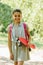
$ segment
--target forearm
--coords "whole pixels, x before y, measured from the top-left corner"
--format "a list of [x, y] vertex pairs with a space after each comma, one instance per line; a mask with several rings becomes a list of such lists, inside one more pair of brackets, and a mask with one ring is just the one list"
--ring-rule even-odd
[[12, 44], [10, 32], [8, 32], [8, 48], [10, 53], [12, 53]]
[[29, 34], [29, 38], [28, 39], [30, 43], [31, 40], [31, 36]]
[[10, 54], [12, 53], [12, 44], [9, 40], [8, 42], [8, 46]]

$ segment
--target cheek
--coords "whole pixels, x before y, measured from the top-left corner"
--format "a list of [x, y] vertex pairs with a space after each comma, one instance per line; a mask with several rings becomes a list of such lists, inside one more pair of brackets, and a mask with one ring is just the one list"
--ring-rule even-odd
[[15, 19], [14, 15], [13, 18], [12, 16], [13, 20]]
[[20, 20], [20, 18], [17, 19]]
[[16, 18], [13, 19], [16, 20]]

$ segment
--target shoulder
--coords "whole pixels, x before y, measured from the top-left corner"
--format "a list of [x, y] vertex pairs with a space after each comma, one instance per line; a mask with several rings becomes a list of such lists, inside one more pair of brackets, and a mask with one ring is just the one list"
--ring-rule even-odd
[[24, 26], [26, 26], [28, 25], [24, 22], [22, 22], [23, 27]]
[[23, 25], [26, 30], [29, 31], [29, 28], [28, 24], [24, 22]]
[[24, 28], [28, 28], [28, 26], [26, 22], [23, 22], [23, 24]]
[[14, 25], [12, 23], [8, 25], [8, 28], [10, 28]]
[[22, 24], [24, 28], [29, 29], [28, 24], [25, 22], [20, 23]]
[[8, 32], [12, 29], [13, 25], [12, 23], [10, 24], [9, 24], [7, 28], [7, 32]]

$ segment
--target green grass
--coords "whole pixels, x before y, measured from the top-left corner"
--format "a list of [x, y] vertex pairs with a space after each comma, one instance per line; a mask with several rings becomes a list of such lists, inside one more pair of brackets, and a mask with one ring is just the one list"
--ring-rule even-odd
[[43, 43], [42, 43], [39, 41], [33, 41], [32, 43], [36, 45], [37, 48], [43, 48]]
[[5, 45], [7, 45], [7, 39], [8, 41], [7, 37], [7, 33], [0, 33], [0, 44]]
[[3, 45], [7, 45], [7, 41], [3, 40], [5, 41], [0, 40], [0, 44]]
[[7, 37], [7, 33], [0, 33], [0, 37]]

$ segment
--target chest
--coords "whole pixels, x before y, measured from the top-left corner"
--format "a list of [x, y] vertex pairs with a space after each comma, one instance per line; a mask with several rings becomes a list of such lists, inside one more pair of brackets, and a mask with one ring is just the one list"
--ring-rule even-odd
[[15, 37], [18, 37], [22, 35], [23, 33], [24, 35], [23, 31], [24, 31], [23, 25], [19, 26], [13, 26], [12, 31], [13, 37], [15, 34]]

